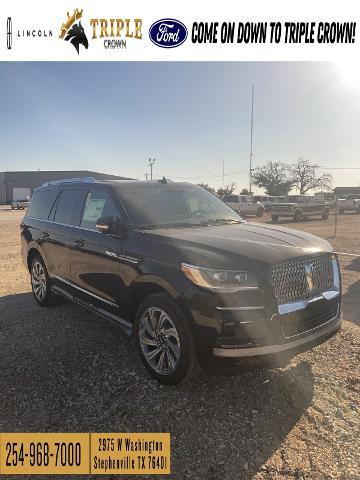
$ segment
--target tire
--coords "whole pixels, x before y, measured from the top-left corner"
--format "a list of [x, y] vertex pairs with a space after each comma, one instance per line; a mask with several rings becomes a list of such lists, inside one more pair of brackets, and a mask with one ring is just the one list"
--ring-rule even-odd
[[264, 209], [260, 207], [257, 211], [256, 216], [258, 217], [262, 217], [264, 214]]
[[293, 219], [295, 222], [302, 221], [304, 218], [302, 212], [300, 210], [296, 210], [294, 214]]
[[178, 385], [186, 382], [196, 377], [199, 372], [199, 367], [193, 334], [186, 315], [177, 303], [164, 293], [149, 295], [139, 306], [134, 323], [134, 335], [139, 355], [144, 365], [155, 379], [166, 385]]
[[329, 217], [329, 209], [326, 208], [321, 216], [322, 219], [327, 220]]
[[343, 213], [344, 215], [345, 211], [343, 207], [340, 207], [338, 211], [338, 213], [342, 215]]
[[36, 302], [42, 307], [58, 304], [62, 303], [62, 299], [58, 296], [54, 294], [50, 291], [50, 286], [49, 277], [44, 261], [40, 255], [36, 255], [33, 259], [31, 263], [30, 270], [31, 284], [34, 297]]
[[279, 219], [279, 215], [272, 215], [272, 221], [273, 223], [277, 223]]

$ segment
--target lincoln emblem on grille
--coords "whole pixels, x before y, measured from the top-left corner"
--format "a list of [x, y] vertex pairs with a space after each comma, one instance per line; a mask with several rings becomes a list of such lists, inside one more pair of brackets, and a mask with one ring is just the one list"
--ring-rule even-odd
[[305, 271], [307, 286], [308, 291], [312, 291], [314, 288], [313, 266], [313, 264], [311, 263], [305, 263], [304, 267]]

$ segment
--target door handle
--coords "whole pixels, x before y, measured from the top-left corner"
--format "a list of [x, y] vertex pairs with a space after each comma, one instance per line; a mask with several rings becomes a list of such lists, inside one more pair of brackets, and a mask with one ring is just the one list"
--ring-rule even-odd
[[74, 240], [73, 242], [72, 240], [72, 245], [75, 247], [80, 248], [84, 246], [84, 242], [81, 240]]

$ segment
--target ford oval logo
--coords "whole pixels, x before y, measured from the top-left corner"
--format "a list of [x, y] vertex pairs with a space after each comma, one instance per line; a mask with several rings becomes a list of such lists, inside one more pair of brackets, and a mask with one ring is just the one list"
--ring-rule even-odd
[[177, 20], [173, 19], [162, 19], [157, 21], [152, 24], [149, 30], [149, 36], [152, 42], [156, 45], [160, 47], [167, 48], [173, 48], [178, 46], [185, 42], [188, 33], [187, 29], [183, 23]]

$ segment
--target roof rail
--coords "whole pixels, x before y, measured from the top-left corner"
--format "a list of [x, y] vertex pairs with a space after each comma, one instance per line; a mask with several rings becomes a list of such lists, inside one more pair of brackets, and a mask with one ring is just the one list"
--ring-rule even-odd
[[42, 187], [46, 187], [54, 185], [64, 184], [71, 183], [91, 183], [96, 182], [96, 179], [92, 177], [84, 177], [80, 178], [75, 178], [65, 179], [53, 181], [45, 182], [45, 183], [40, 186]]

